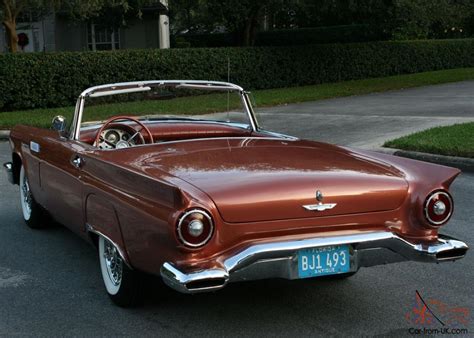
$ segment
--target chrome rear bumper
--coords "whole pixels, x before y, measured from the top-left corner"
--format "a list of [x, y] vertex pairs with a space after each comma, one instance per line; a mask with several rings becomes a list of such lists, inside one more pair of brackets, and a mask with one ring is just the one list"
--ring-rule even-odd
[[453, 261], [464, 257], [469, 248], [464, 242], [440, 234], [437, 241], [423, 244], [414, 244], [391, 232], [369, 232], [360, 234], [329, 237], [321, 237], [292, 241], [267, 243], [254, 245], [224, 260], [220, 267], [212, 269], [205, 269], [188, 271], [185, 267], [176, 267], [171, 262], [164, 263], [161, 269], [161, 275], [165, 283], [170, 287], [182, 293], [193, 293], [213, 291], [223, 288], [228, 282], [273, 278], [298, 279], [298, 251], [304, 249], [346, 244], [350, 246], [351, 264], [351, 272], [356, 271], [360, 268], [403, 261], [413, 261], [437, 263], [443, 261]]
[[13, 168], [13, 164], [10, 162], [3, 164], [5, 170], [7, 174], [8, 180], [11, 184], [14, 184]]

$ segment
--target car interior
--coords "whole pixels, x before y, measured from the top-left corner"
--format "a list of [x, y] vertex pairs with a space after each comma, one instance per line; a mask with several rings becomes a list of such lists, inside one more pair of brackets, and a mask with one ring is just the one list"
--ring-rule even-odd
[[105, 150], [125, 148], [131, 147], [137, 145], [203, 138], [230, 137], [241, 137], [254, 136], [250, 128], [246, 128], [244, 125], [230, 124], [208, 121], [141, 121], [133, 117], [116, 116], [110, 119], [102, 124], [89, 126], [81, 128], [81, 132], [80, 141]]

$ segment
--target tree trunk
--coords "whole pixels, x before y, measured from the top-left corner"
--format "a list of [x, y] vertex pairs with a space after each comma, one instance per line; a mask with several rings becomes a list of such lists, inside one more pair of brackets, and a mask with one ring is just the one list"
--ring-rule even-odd
[[258, 5], [253, 11], [250, 15], [250, 17], [246, 20], [245, 25], [243, 30], [242, 43], [243, 46], [254, 46], [256, 39], [260, 23], [259, 20], [261, 17], [262, 11], [265, 7], [262, 5]]
[[7, 36], [7, 41], [9, 48], [10, 52], [13, 53], [17, 52], [18, 48], [18, 36], [16, 30], [16, 20], [6, 20], [2, 22], [6, 30]]
[[254, 17], [254, 18], [251, 25], [249, 37], [249, 44], [250, 46], [254, 46], [256, 41], [259, 25], [258, 18]]
[[251, 35], [252, 25], [252, 21], [250, 20], [246, 20], [245, 25], [243, 30], [242, 39], [241, 44], [242, 42], [242, 46], [250, 46]]

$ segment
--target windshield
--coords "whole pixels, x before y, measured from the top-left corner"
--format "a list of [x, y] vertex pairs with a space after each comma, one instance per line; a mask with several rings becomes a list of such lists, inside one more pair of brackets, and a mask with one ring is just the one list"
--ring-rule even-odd
[[226, 90], [222, 88], [194, 89], [192, 85], [174, 86], [160, 85], [160, 86], [131, 87], [123, 89], [97, 91], [86, 97], [83, 110], [81, 127], [104, 121], [114, 116], [130, 116], [137, 117], [143, 121], [168, 121], [172, 120], [189, 121], [210, 121], [240, 124], [244, 127], [252, 125], [240, 92], [235, 90]]

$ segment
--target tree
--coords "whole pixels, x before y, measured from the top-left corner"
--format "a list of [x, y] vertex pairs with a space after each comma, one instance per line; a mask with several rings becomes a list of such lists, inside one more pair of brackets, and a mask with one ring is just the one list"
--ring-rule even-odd
[[190, 32], [198, 32], [202, 30], [207, 31], [213, 23], [209, 15], [205, 12], [206, 8], [202, 0], [170, 0], [169, 5], [169, 11], [170, 21], [172, 24], [172, 29], [173, 33]]
[[276, 4], [281, 4], [283, 0], [230, 0], [226, 1], [216, 0], [207, 0], [206, 3], [208, 13], [219, 23], [231, 31], [239, 34], [242, 46], [250, 46], [254, 45], [257, 33], [263, 19], [269, 9]]
[[261, 0], [170, 0], [171, 19], [175, 33], [184, 32], [210, 33], [218, 31], [225, 31], [236, 34], [239, 38], [240, 44], [246, 46], [254, 44], [258, 30], [264, 27], [271, 29], [281, 29], [356, 24], [372, 22], [377, 26], [375, 18], [385, 18], [388, 8], [385, 3], [394, 0]]
[[471, 0], [392, 0], [388, 16], [387, 27], [391, 34], [392, 38], [398, 40], [413, 39], [452, 38], [465, 36], [468, 26], [468, 19], [473, 13], [473, 6]]
[[474, 2], [470, 0], [301, 0], [305, 9], [300, 20], [300, 26], [320, 26], [366, 24], [374, 31], [382, 31], [386, 37], [396, 40], [436, 38], [451, 38], [465, 36], [473, 33], [472, 24], [474, 16]]
[[101, 16], [107, 19], [107, 24], [118, 26], [126, 24], [126, 19], [132, 15], [141, 17], [141, 10], [143, 7], [158, 3], [158, 0], [0, 0], [0, 16], [2, 23], [6, 30], [9, 49], [12, 53], [17, 52], [18, 37], [16, 31], [16, 24], [18, 16], [26, 10], [44, 13], [60, 9], [68, 14], [73, 18], [77, 20], [83, 20]]
[[7, 36], [7, 41], [11, 52], [16, 52], [17, 50], [18, 36], [16, 32], [16, 21], [19, 14], [23, 12], [27, 8], [36, 9], [40, 8], [44, 6], [44, 1], [40, 0], [2, 0], [0, 10], [0, 14], [2, 18], [2, 23], [6, 30]]

